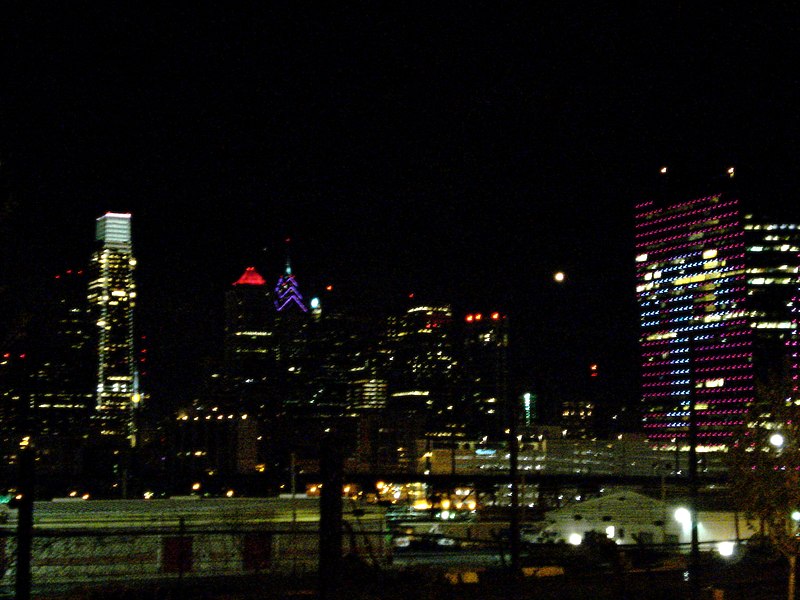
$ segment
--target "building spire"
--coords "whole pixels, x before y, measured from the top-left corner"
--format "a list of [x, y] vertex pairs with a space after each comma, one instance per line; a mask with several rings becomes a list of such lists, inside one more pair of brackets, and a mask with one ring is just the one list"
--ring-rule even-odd
[[292, 303], [303, 312], [307, 312], [308, 308], [306, 307], [298, 287], [297, 281], [292, 273], [289, 252], [289, 244], [292, 239], [287, 237], [285, 241], [287, 245], [286, 256], [286, 266], [284, 275], [280, 277], [275, 289], [275, 294], [274, 305], [277, 311], [282, 311]]

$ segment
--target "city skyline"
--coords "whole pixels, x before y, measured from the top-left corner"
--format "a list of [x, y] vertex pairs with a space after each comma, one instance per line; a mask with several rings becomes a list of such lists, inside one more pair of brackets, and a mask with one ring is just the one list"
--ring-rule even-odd
[[[672, 180], [699, 174], [708, 186], [724, 180], [730, 165], [761, 208], [794, 213], [798, 90], [791, 61], [797, 13], [767, 14], [751, 8], [701, 12], [678, 6], [651, 13], [554, 9], [530, 18], [517, 8], [491, 11], [466, 9], [455, 15], [438, 8], [422, 19], [344, 9], [339, 14], [299, 15], [266, 8], [239, 15], [105, 13], [22, 15], [11, 41], [13, 62], [0, 172], [6, 194], [2, 223], [3, 303], [30, 301], [47, 277], [85, 262], [93, 235], [86, 224], [107, 210], [134, 214], [141, 326], [151, 343], [151, 381], [163, 398], [176, 395], [195, 379], [222, 331], [213, 324], [221, 319], [224, 290], [248, 265], [256, 265], [270, 282], [285, 262], [284, 239], [292, 237], [292, 264], [306, 294], [331, 283], [337, 292], [381, 308], [413, 293], [463, 305], [464, 311], [493, 309], [510, 315], [510, 367], [546, 399], [569, 393], [569, 383], [595, 363], [619, 395], [634, 403], [638, 390], [637, 325], [634, 291], [633, 206], [663, 190], [662, 165]], [[552, 280], [556, 270], [567, 274], [562, 286]]]

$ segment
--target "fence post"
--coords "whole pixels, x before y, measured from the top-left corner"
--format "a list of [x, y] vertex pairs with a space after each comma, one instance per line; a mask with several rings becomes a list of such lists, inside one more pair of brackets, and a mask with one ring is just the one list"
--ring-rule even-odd
[[186, 558], [185, 551], [186, 537], [185, 517], [179, 517], [178, 540], [179, 540], [178, 547], [178, 576], [179, 582], [183, 577]]
[[319, 546], [319, 588], [321, 600], [331, 600], [338, 597], [341, 574], [342, 554], [342, 514], [343, 460], [340, 448], [340, 442], [331, 433], [324, 437], [321, 445], [320, 468], [322, 483], [320, 503]]
[[15, 597], [19, 600], [29, 600], [31, 596], [32, 577], [31, 572], [31, 562], [33, 531], [34, 470], [34, 451], [26, 439], [20, 446], [18, 454], [19, 478], [17, 497], [18, 514], [17, 519], [17, 549], [15, 587]]

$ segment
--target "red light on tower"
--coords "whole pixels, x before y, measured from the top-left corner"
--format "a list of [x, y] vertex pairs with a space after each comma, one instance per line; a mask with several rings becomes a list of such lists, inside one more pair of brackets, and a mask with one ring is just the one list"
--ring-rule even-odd
[[474, 318], [472, 314], [468, 314], [465, 318], [466, 322], [470, 322], [469, 323], [473, 322]]
[[474, 315], [474, 319], [477, 321], [480, 321], [482, 318], [482, 314], [480, 313], [478, 313]]
[[500, 316], [499, 312], [493, 312], [491, 316], [492, 320], [499, 320]]
[[593, 377], [597, 377], [598, 375], [598, 365], [596, 364], [591, 364], [590, 367], [590, 376]]
[[331, 291], [333, 290], [333, 286], [331, 285], [327, 285], [325, 289], [327, 290], [325, 291]]

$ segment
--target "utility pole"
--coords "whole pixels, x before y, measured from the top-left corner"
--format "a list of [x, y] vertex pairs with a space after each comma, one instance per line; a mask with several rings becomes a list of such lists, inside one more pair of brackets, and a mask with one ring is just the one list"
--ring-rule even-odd
[[320, 447], [320, 471], [322, 482], [320, 503], [319, 548], [319, 600], [334, 600], [339, 597], [341, 584], [343, 507], [342, 497], [343, 477], [343, 458], [341, 452], [341, 440], [332, 432], [326, 432]]
[[698, 485], [697, 462], [697, 428], [696, 405], [695, 370], [694, 365], [696, 352], [694, 335], [690, 333], [689, 342], [689, 463], [689, 481], [691, 525], [691, 545], [689, 570], [690, 582], [690, 592], [692, 600], [699, 598], [699, 549], [698, 526]]
[[30, 438], [26, 436], [20, 444], [18, 452], [19, 480], [17, 491], [17, 558], [15, 582], [15, 599], [20, 600], [29, 600], [31, 596], [32, 577], [31, 572], [31, 562], [33, 535], [34, 470], [35, 451], [30, 444]]
[[520, 531], [518, 471], [518, 456], [519, 446], [517, 420], [517, 400], [515, 396], [511, 401], [509, 409], [509, 436], [508, 440], [511, 494], [511, 511], [509, 523], [510, 545], [510, 560], [512, 572], [512, 576], [516, 578], [520, 572], [520, 554], [521, 546]]

